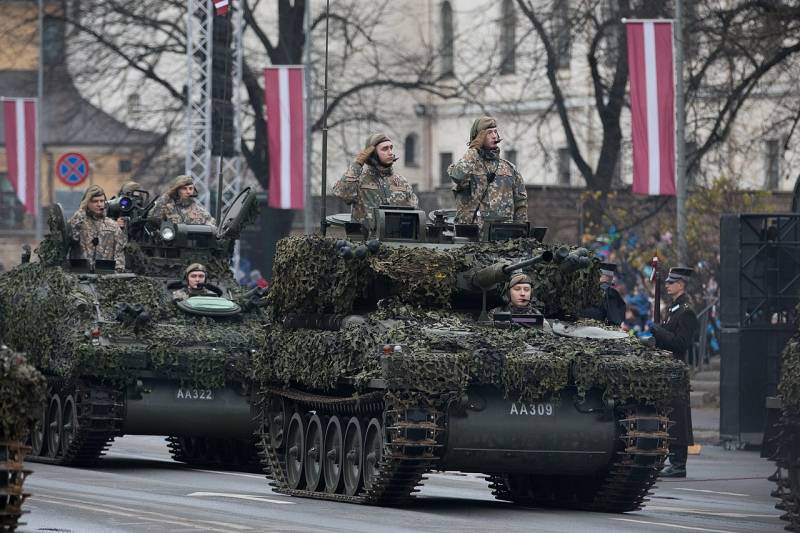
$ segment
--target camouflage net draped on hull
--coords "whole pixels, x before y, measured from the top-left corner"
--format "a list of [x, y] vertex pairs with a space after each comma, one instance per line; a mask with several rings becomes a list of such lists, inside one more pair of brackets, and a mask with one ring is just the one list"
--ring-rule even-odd
[[[547, 249], [553, 251], [557, 246], [542, 244], [532, 239], [519, 239], [501, 242], [472, 243], [450, 248], [398, 247], [383, 245], [376, 253], [366, 253], [346, 259], [337, 253], [336, 241], [315, 236], [288, 237], [278, 243], [273, 270], [271, 296], [277, 317], [290, 313], [323, 314], [349, 314], [379, 288], [381, 298], [394, 295], [402, 304], [425, 308], [449, 308], [459, 292], [457, 282], [458, 276], [502, 260], [515, 262], [525, 260]], [[591, 261], [587, 267], [568, 272], [556, 264], [539, 264], [528, 269], [534, 281], [533, 292], [545, 305], [544, 311], [548, 316], [565, 315], [576, 316], [579, 310], [595, 305], [602, 299], [597, 283], [597, 262]]]
[[[67, 273], [60, 267], [45, 267], [40, 263], [29, 263], [0, 276], [0, 306], [4, 311], [0, 319], [0, 336], [11, 346], [30, 354], [30, 361], [49, 375], [65, 378], [80, 376], [98, 378], [106, 382], [124, 384], [139, 370], [150, 370], [163, 377], [181, 379], [201, 387], [220, 387], [228, 380], [243, 380], [250, 376], [249, 359], [252, 350], [264, 344], [266, 314], [259, 310], [221, 320], [185, 315], [172, 303], [164, 279], [127, 275], [81, 277]], [[96, 326], [99, 337], [92, 334]]]
[[778, 469], [773, 478], [778, 486], [772, 495], [780, 500], [776, 507], [784, 512], [781, 517], [787, 524], [786, 528], [790, 531], [800, 532], [800, 334], [796, 334], [790, 340], [782, 353], [781, 374], [778, 390], [781, 397], [783, 411], [779, 427], [776, 457]]
[[0, 531], [14, 530], [22, 513], [22, 504], [28, 495], [23, 492], [23, 483], [30, 471], [24, 468], [23, 458], [29, 448], [23, 444], [35, 414], [40, 409], [45, 396], [45, 378], [21, 356], [4, 347], [0, 347]]
[[[297, 384], [313, 390], [332, 391], [339, 385], [341, 376], [351, 378], [357, 390], [363, 390], [371, 378], [385, 378], [389, 389], [411, 389], [434, 394], [461, 395], [469, 385], [492, 384], [501, 388], [507, 398], [529, 401], [550, 396], [570, 385], [576, 386], [580, 394], [597, 386], [608, 399], [647, 402], [665, 402], [688, 387], [688, 370], [667, 352], [650, 350], [634, 339], [592, 340], [558, 337], [540, 330], [523, 328], [497, 329], [479, 326], [466, 316], [433, 311], [389, 320], [391, 313], [381, 312], [369, 317], [365, 325], [349, 325], [338, 331], [294, 330], [276, 325], [270, 329], [265, 350], [255, 356], [255, 374], [261, 382]], [[400, 351], [381, 358], [381, 350], [384, 344], [400, 346]]]

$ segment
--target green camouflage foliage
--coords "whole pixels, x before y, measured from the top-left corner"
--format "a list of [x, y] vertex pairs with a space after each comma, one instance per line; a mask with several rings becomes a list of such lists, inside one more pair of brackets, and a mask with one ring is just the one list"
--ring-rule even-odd
[[[41, 263], [28, 263], [0, 276], [0, 335], [8, 345], [30, 354], [30, 361], [46, 374], [65, 378], [78, 377], [95, 377], [107, 383], [126, 384], [145, 370], [154, 372], [156, 376], [179, 379], [199, 387], [220, 387], [228, 380], [244, 380], [252, 376], [249, 362], [252, 349], [264, 345], [266, 313], [260, 307], [239, 316], [217, 319], [184, 314], [173, 304], [165, 280], [128, 274], [116, 275], [76, 275], [66, 272], [60, 267], [46, 267]], [[149, 320], [138, 322], [118, 315], [121, 304], [143, 309], [149, 316]], [[91, 332], [96, 326], [102, 335], [93, 339]]]
[[45, 400], [46, 384], [45, 378], [21, 355], [13, 352], [5, 346], [0, 346], [0, 440], [24, 440], [30, 423]]
[[[518, 262], [547, 250], [554, 250], [559, 246], [542, 244], [532, 239], [520, 239], [501, 242], [471, 243], [463, 246], [430, 248], [382, 246], [376, 254], [345, 259], [338, 255], [335, 240], [314, 236], [284, 238], [278, 243], [273, 270], [271, 298], [277, 318], [292, 313], [325, 314], [350, 314], [359, 302], [369, 297], [370, 291], [380, 289], [381, 295], [397, 297], [402, 304], [426, 308], [449, 308], [458, 292], [458, 276], [500, 262]], [[592, 261], [588, 267], [569, 272], [554, 264], [540, 264], [528, 269], [534, 281], [534, 295], [545, 304], [544, 312], [549, 316], [576, 316], [579, 310], [598, 304], [603, 296], [598, 285], [598, 262]]]
[[783, 409], [787, 416], [800, 416], [800, 332], [791, 338], [782, 354], [781, 373], [778, 391], [782, 398]]
[[[342, 378], [350, 378], [360, 391], [370, 378], [384, 378], [391, 390], [411, 389], [445, 397], [459, 396], [470, 384], [493, 384], [503, 389], [507, 398], [528, 401], [547, 397], [569, 386], [576, 386], [580, 394], [597, 386], [608, 399], [666, 402], [675, 394], [688, 389], [688, 372], [685, 365], [673, 359], [669, 352], [647, 348], [632, 338], [612, 340], [589, 340], [559, 337], [542, 330], [522, 328], [499, 329], [478, 325], [467, 315], [442, 311], [416, 311], [404, 306], [382, 308], [369, 316], [366, 324], [349, 324], [339, 331], [322, 331], [305, 329], [289, 330], [281, 326], [273, 326], [268, 336], [265, 350], [255, 357], [255, 374], [260, 381], [299, 385], [321, 391], [334, 390]], [[381, 349], [385, 344], [401, 347], [384, 356]]]

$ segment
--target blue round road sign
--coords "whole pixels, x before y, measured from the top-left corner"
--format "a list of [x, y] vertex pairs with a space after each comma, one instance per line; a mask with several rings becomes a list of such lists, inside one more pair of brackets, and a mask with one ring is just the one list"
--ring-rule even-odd
[[56, 164], [56, 175], [61, 182], [69, 186], [76, 186], [81, 184], [85, 181], [89, 174], [89, 164], [87, 159], [80, 153], [71, 152], [63, 155], [59, 158]]

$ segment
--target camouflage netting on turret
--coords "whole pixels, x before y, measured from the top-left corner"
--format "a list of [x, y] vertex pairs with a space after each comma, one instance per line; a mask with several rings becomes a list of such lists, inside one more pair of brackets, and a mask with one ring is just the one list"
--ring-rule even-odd
[[30, 422], [45, 401], [45, 379], [23, 356], [13, 352], [5, 346], [0, 346], [0, 438], [8, 440], [23, 440]]
[[100, 378], [105, 381], [123, 383], [129, 381], [133, 369], [150, 370], [159, 376], [177, 378], [203, 387], [219, 387], [228, 379], [243, 379], [250, 376], [249, 358], [252, 349], [264, 345], [264, 314], [259, 310], [220, 320], [183, 314], [172, 302], [163, 280], [132, 275], [82, 276], [70, 274], [59, 267], [45, 267], [40, 263], [28, 263], [0, 276], [0, 335], [8, 345], [29, 354], [30, 361], [47, 374], [63, 377], [88, 376]]
[[[344, 314], [352, 312], [356, 304], [371, 294], [375, 297], [397, 296], [403, 304], [426, 308], [449, 308], [458, 291], [457, 280], [460, 275], [500, 262], [518, 262], [547, 250], [555, 250], [558, 246], [544, 245], [532, 239], [520, 239], [501, 242], [472, 243], [460, 246], [434, 248], [403, 246], [382, 246], [374, 253], [353, 254], [348, 258], [341, 257], [335, 239], [325, 239], [318, 236], [288, 237], [278, 242], [271, 287], [276, 316], [284, 316], [289, 313]], [[549, 316], [576, 315], [579, 310], [595, 305], [602, 299], [598, 284], [598, 262], [592, 261], [585, 267], [570, 272], [556, 264], [539, 264], [528, 269], [534, 280], [534, 295], [545, 304], [544, 312]]]
[[790, 339], [782, 354], [781, 369], [781, 375], [778, 389], [782, 399], [783, 407], [786, 413], [792, 416], [800, 416], [800, 334], [797, 334]]
[[[468, 316], [437, 311], [419, 312], [403, 306], [381, 310], [369, 317], [366, 325], [351, 324], [339, 331], [291, 330], [275, 325], [269, 334], [265, 351], [256, 357], [256, 376], [263, 381], [296, 384], [322, 391], [334, 389], [342, 378], [353, 378], [358, 390], [372, 378], [385, 378], [390, 389], [410, 388], [433, 394], [460, 395], [470, 384], [493, 384], [501, 388], [508, 398], [528, 401], [547, 397], [573, 384], [581, 395], [591, 388], [599, 388], [608, 399], [665, 402], [688, 388], [688, 372], [685, 365], [673, 359], [671, 353], [647, 348], [634, 339], [590, 340], [560, 337], [541, 330], [524, 328], [498, 329], [479, 326]], [[382, 358], [382, 348], [385, 344], [401, 347]]]

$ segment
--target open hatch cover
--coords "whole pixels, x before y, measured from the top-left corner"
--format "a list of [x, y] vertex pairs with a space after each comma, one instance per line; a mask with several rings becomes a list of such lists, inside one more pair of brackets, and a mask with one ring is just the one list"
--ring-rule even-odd
[[223, 297], [205, 296], [194, 296], [177, 302], [176, 305], [182, 310], [188, 313], [192, 314], [208, 316], [229, 316], [234, 315], [240, 312], [242, 308], [236, 303]]

